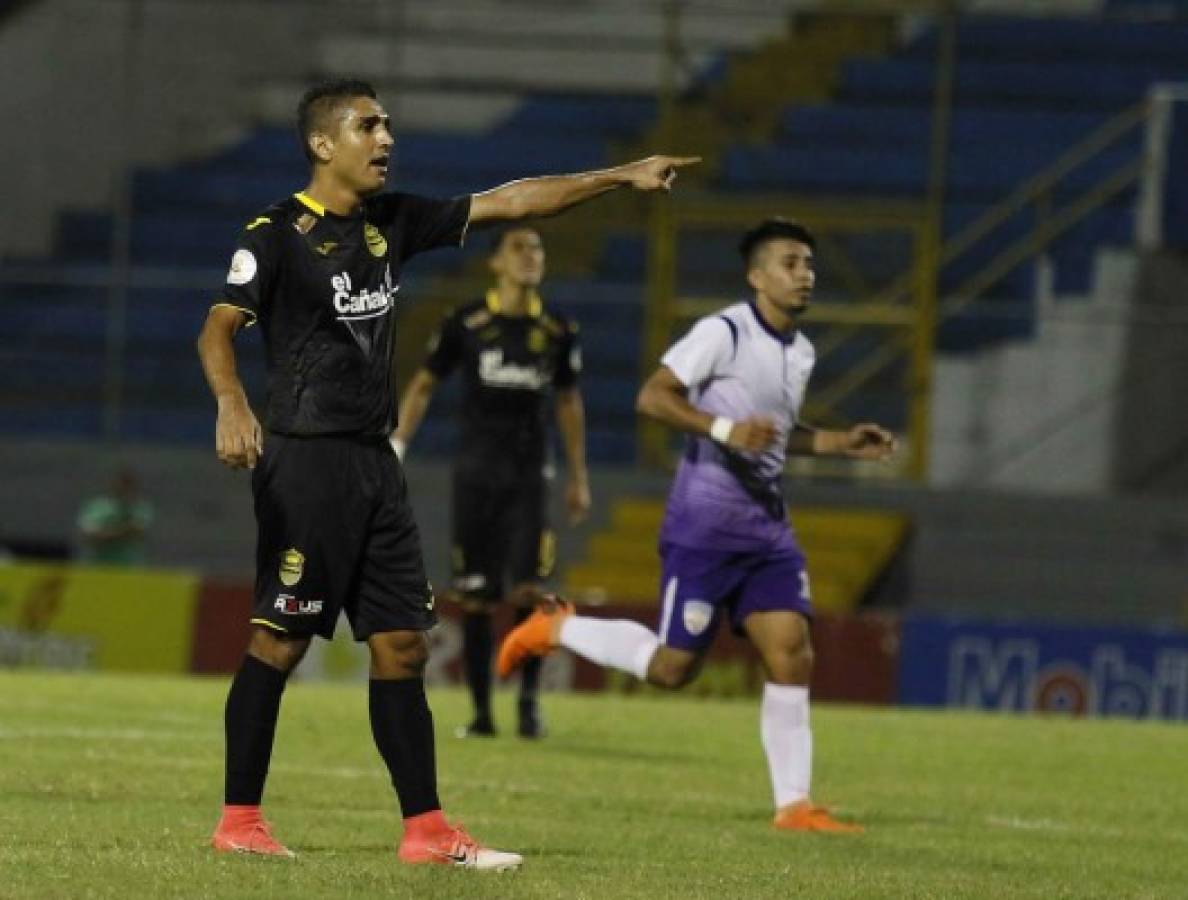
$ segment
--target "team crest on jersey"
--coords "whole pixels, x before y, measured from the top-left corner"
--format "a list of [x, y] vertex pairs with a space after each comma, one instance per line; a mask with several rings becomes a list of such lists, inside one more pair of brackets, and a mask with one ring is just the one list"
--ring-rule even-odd
[[365, 223], [364, 228], [364, 238], [370, 253], [376, 257], [384, 257], [387, 253], [388, 247], [387, 242], [377, 227], [370, 223]]
[[689, 600], [682, 605], [682, 620], [686, 630], [690, 635], [695, 636], [702, 634], [709, 625], [713, 615], [713, 607], [708, 603], [701, 600]]
[[279, 571], [279, 578], [282, 584], [290, 587], [298, 583], [303, 575], [305, 556], [294, 547], [285, 551], [281, 555]]
[[527, 345], [529, 350], [534, 353], [540, 353], [544, 351], [547, 343], [547, 338], [544, 331], [538, 328], [534, 328], [529, 331], [527, 338]]
[[295, 220], [293, 224], [297, 232], [303, 235], [308, 234], [312, 229], [316, 223], [317, 219], [312, 213], [304, 213]]

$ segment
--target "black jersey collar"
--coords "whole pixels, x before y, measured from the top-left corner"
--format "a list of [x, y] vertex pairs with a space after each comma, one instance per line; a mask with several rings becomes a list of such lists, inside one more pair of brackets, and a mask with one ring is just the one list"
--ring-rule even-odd
[[312, 212], [321, 218], [326, 218], [342, 220], [354, 220], [362, 217], [362, 203], [357, 212], [344, 216], [329, 210], [322, 204], [310, 197], [304, 192], [297, 192], [292, 195], [296, 200]]
[[[503, 315], [498, 292], [496, 289], [490, 289], [486, 294], [485, 300], [487, 308], [493, 315]], [[530, 295], [527, 316], [533, 318], [539, 318], [543, 310], [543, 303], [538, 293], [534, 292]]]

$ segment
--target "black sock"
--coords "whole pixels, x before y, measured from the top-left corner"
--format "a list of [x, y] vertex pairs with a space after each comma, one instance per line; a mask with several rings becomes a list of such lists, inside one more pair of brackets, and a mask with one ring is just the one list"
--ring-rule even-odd
[[435, 749], [432, 715], [425, 695], [423, 678], [418, 677], [398, 680], [369, 680], [370, 722], [375, 743], [389, 770], [404, 819], [441, 808], [436, 788]]
[[252, 656], [246, 655], [232, 683], [225, 706], [226, 763], [225, 788], [225, 803], [229, 805], [260, 805], [270, 760], [280, 704], [288, 675]]
[[465, 674], [472, 698], [476, 719], [489, 721], [491, 717], [491, 660], [493, 645], [491, 618], [488, 613], [466, 613], [463, 622], [463, 653], [465, 665]]
[[[521, 682], [519, 698], [519, 709], [534, 709], [536, 704], [539, 685], [540, 674], [543, 663], [543, 658], [536, 656], [530, 656], [523, 664], [521, 668]], [[517, 609], [515, 616], [515, 621], [517, 625], [526, 619], [534, 611], [531, 609]]]

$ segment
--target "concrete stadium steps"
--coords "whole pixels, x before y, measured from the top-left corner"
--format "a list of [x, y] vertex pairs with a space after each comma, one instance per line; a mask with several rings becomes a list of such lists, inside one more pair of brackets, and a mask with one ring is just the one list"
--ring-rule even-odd
[[[807, 508], [792, 510], [791, 521], [808, 561], [814, 606], [824, 611], [843, 611], [855, 608], [884, 572], [905, 541], [909, 528], [906, 516], [883, 511]], [[665, 509], [662, 501], [620, 497], [615, 503], [607, 529], [593, 536], [588, 543], [586, 560], [565, 568], [565, 590], [578, 599], [652, 603], [660, 596], [660, 568], [655, 544]]]

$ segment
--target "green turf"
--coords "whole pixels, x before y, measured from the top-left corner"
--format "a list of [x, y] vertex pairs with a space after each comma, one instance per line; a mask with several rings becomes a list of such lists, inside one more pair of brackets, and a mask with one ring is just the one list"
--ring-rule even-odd
[[[524, 870], [504, 875], [399, 866], [393, 855], [399, 824], [385, 773], [370, 742], [364, 685], [294, 685], [285, 698], [266, 806], [279, 836], [300, 854], [295, 863], [214, 855], [205, 845], [220, 805], [224, 681], [0, 673], [0, 897], [278, 897], [690, 898], [785, 897], [1188, 897], [1188, 727], [829, 707], [815, 708], [815, 795], [869, 826], [861, 838], [782, 834], [771, 830], [767, 774], [759, 745], [756, 702], [660, 697], [548, 696], [551, 737], [535, 744], [508, 737], [478, 743], [448, 736], [467, 710], [460, 692], [434, 691], [442, 793], [448, 812], [492, 845], [525, 853]], [[512, 697], [498, 697], [507, 725]]]

